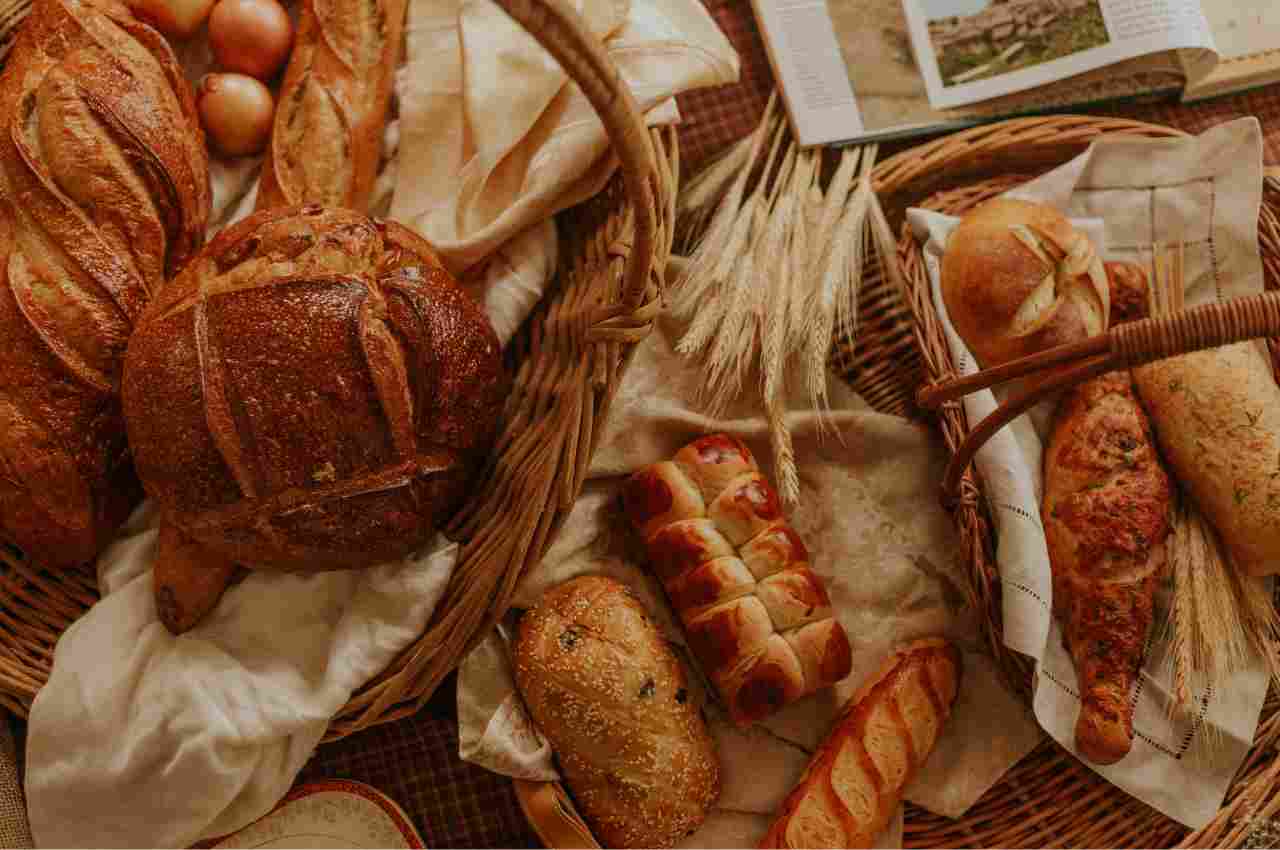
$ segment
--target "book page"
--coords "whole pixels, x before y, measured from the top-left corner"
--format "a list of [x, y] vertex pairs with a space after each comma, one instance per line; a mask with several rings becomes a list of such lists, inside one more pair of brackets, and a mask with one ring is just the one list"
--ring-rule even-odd
[[1190, 50], [1193, 61], [1213, 63], [1213, 38], [1198, 0], [903, 0], [911, 39], [931, 104], [937, 109], [949, 109], [1024, 91], [1141, 56], [1173, 50]]
[[1189, 84], [1186, 93], [1187, 99], [1191, 100], [1243, 90], [1280, 80], [1280, 0], [1204, 0], [1204, 12], [1213, 35], [1220, 61], [1210, 68], [1195, 67], [1188, 61]]

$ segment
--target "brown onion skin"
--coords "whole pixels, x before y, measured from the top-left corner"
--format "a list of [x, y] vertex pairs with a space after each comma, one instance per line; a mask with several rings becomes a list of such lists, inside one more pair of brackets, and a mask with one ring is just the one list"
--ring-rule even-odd
[[248, 75], [264, 81], [273, 78], [289, 57], [293, 42], [293, 27], [287, 12], [277, 0], [218, 0], [209, 17], [209, 42], [217, 62], [226, 71]]
[[167, 37], [177, 40], [185, 40], [191, 38], [206, 21], [216, 0], [129, 0], [128, 5], [131, 12], [140, 20], [154, 27]]
[[207, 75], [201, 80], [196, 92], [197, 106], [201, 121], [211, 145], [224, 156], [235, 157], [254, 155], [264, 150], [270, 138], [274, 114], [274, 102], [270, 90], [255, 78], [235, 73], [216, 73]]

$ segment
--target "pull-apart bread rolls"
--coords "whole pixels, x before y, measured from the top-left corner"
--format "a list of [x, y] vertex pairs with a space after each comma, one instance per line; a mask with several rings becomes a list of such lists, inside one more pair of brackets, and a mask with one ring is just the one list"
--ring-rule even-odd
[[623, 495], [626, 513], [645, 542], [650, 564], [683, 624], [691, 650], [715, 685], [734, 722], [744, 726], [769, 716], [783, 706], [848, 676], [852, 661], [847, 635], [834, 617], [822, 580], [809, 568], [809, 554], [797, 533], [784, 521], [778, 497], [743, 443], [720, 433], [699, 439], [682, 448], [672, 459], [637, 471], [626, 483]]
[[1107, 330], [1109, 319], [1109, 289], [1103, 264], [1086, 234], [1076, 229], [1064, 215], [1047, 205], [997, 198], [970, 211], [950, 235], [942, 261], [941, 289], [946, 309], [956, 331], [986, 369], [1064, 343], [1080, 340]]
[[302, 0], [295, 43], [279, 94], [268, 152], [265, 157], [256, 209], [311, 203], [368, 212], [381, 155], [384, 130], [400, 53], [407, 0]]
[[634, 597], [622, 584], [604, 577], [584, 576], [550, 589], [521, 619], [513, 651], [516, 683], [537, 726], [548, 738], [567, 784], [596, 837], [607, 847], [669, 847], [698, 828], [719, 795], [719, 767], [712, 741], [677, 657]]
[[499, 343], [483, 312], [441, 266], [429, 244], [405, 228], [345, 211], [306, 207], [259, 212], [220, 234], [150, 305], [129, 344], [122, 389], [129, 436], [140, 478], [167, 523], [177, 526], [188, 539], [244, 566], [307, 571], [361, 567], [404, 556], [423, 544], [454, 512], [494, 437], [505, 392]]
[[759, 846], [768, 848], [867, 848], [889, 823], [907, 785], [931, 753], [951, 713], [958, 690], [960, 668], [958, 651], [942, 639], [926, 639], [908, 645], [895, 652], [847, 703], [826, 741], [815, 753], [798, 784], [783, 803], [778, 816]]
[[126, 342], [149, 297], [200, 247], [209, 213], [208, 163], [189, 87], [163, 37], [115, 3], [74, 0], [35, 0], [0, 76], [0, 275], [0, 330], [0, 535], [46, 565], [69, 566], [93, 559], [142, 495], [130, 463], [118, 393]]

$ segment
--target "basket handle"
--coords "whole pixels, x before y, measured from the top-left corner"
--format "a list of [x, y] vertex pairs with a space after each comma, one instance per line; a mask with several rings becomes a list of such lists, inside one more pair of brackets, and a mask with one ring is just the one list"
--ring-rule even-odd
[[1270, 292], [1223, 302], [1208, 303], [1167, 316], [1148, 318], [1124, 324], [1080, 342], [1066, 344], [967, 376], [926, 386], [918, 394], [918, 403], [927, 410], [977, 391], [1021, 377], [1040, 376], [1037, 380], [1009, 398], [968, 433], [951, 458], [942, 487], [944, 505], [952, 506], [957, 502], [962, 475], [978, 451], [997, 431], [1050, 395], [1110, 371], [1131, 368], [1175, 356], [1259, 338], [1280, 337], [1280, 292]]
[[622, 299], [626, 308], [635, 309], [642, 305], [652, 271], [654, 249], [657, 243], [656, 162], [648, 131], [641, 117], [638, 105], [599, 41], [589, 30], [578, 13], [563, 0], [496, 0], [497, 4], [543, 46], [582, 90], [603, 123], [617, 157], [626, 195], [634, 211], [634, 242], [623, 282]]

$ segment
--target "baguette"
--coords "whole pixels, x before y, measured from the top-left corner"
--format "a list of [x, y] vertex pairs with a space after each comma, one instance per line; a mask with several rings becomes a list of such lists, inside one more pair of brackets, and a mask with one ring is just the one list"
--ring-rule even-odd
[[535, 723], [549, 740], [569, 789], [597, 837], [609, 847], [668, 847], [697, 829], [719, 795], [719, 767], [714, 746], [678, 659], [638, 602], [620, 582], [601, 576], [582, 576], [551, 589], [521, 619], [513, 651], [516, 683]]
[[950, 715], [958, 690], [960, 664], [958, 651], [945, 640], [933, 638], [918, 641], [898, 649], [846, 704], [830, 734], [813, 756], [797, 785], [784, 801], [778, 815], [759, 846], [765, 848], [868, 848], [887, 825], [901, 800], [904, 789], [928, 757]]
[[382, 139], [400, 52], [407, 0], [303, 0], [295, 43], [281, 88], [270, 143], [264, 162], [256, 209], [311, 203], [367, 213], [381, 156]]
[[785, 705], [848, 676], [852, 655], [844, 629], [835, 618], [822, 580], [809, 567], [809, 553], [799, 536], [784, 520], [776, 494], [745, 445], [730, 436], [719, 434], [698, 439], [678, 451], [672, 460], [641, 469], [629, 479], [622, 492], [626, 513], [646, 544], [650, 565], [683, 623], [691, 651], [716, 686], [733, 722], [744, 726], [767, 717]]

